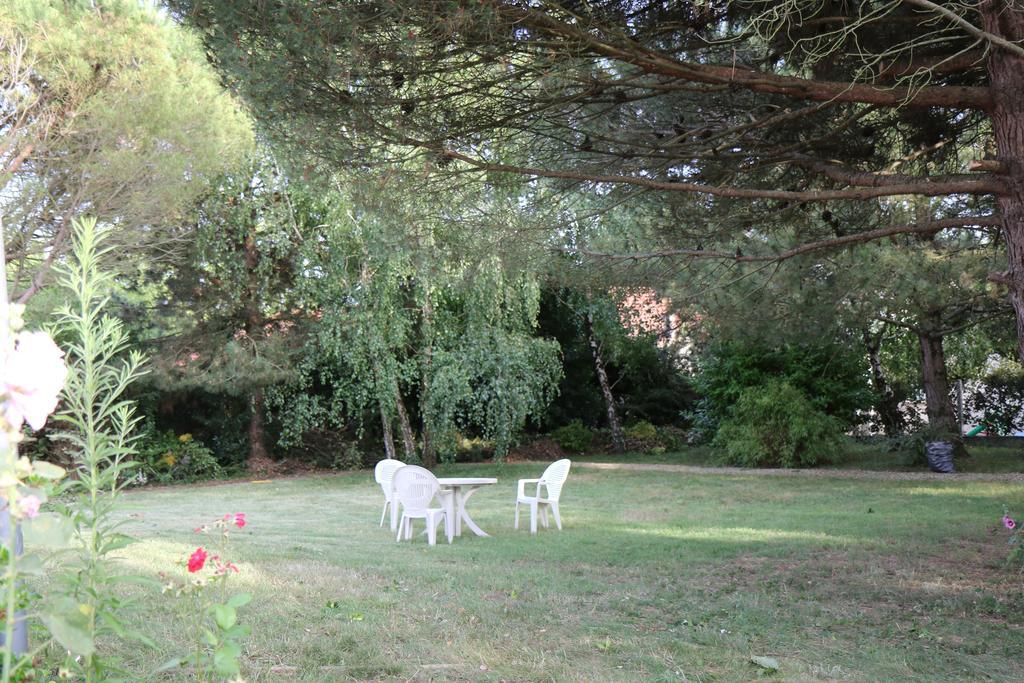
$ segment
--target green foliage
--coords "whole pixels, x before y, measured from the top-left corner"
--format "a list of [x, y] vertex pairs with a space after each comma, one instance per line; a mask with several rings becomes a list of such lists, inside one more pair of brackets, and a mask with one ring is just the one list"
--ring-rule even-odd
[[811, 467], [828, 461], [837, 448], [842, 431], [838, 420], [823, 413], [797, 388], [785, 382], [774, 380], [759, 386], [745, 389], [720, 427], [713, 443], [724, 449], [725, 459], [729, 464], [747, 467]]
[[362, 468], [364, 463], [364, 455], [360, 449], [358, 444], [353, 442], [347, 442], [338, 450], [331, 464], [332, 469], [341, 470], [357, 470]]
[[700, 360], [696, 384], [703, 397], [699, 406], [699, 420], [706, 428], [715, 427], [729, 415], [732, 407], [748, 389], [772, 382], [783, 382], [798, 390], [815, 409], [836, 419], [841, 426], [847, 427], [857, 423], [857, 411], [871, 405], [871, 395], [868, 387], [864, 362], [855, 347], [833, 344], [789, 344], [773, 347], [748, 342], [732, 341], [712, 347]]
[[529, 419], [538, 417], [556, 390], [560, 369], [557, 343], [535, 336], [539, 290], [535, 274], [513, 270], [492, 254], [483, 253], [443, 223], [420, 218], [415, 205], [395, 206], [378, 193], [355, 197], [327, 191], [314, 201], [324, 239], [310, 243], [305, 254], [307, 275], [300, 283], [304, 305], [319, 314], [298, 360], [299, 376], [291, 386], [273, 391], [270, 398], [282, 428], [282, 445], [297, 444], [306, 430], [337, 427], [352, 419], [393, 427], [400, 416], [399, 402], [408, 413], [411, 428], [420, 433], [420, 442], [447, 459], [456, 456], [458, 434], [481, 437], [493, 443], [497, 457], [501, 458]]
[[172, 483], [191, 482], [218, 478], [223, 475], [223, 470], [212, 451], [188, 433], [177, 435], [172, 431], [156, 433], [151, 430], [140, 437], [137, 447], [139, 467], [133, 480], [140, 483]]
[[72, 499], [69, 509], [77, 548], [64, 565], [65, 594], [51, 612], [66, 615], [55, 636], [72, 652], [65, 664], [89, 681], [104, 679], [117, 671], [115, 664], [98, 655], [94, 646], [100, 639], [118, 636], [143, 638], [124, 630], [119, 613], [126, 604], [116, 588], [128, 577], [120, 573], [111, 554], [133, 541], [118, 530], [124, 522], [114, 514], [120, 493], [135, 468], [135, 429], [139, 420], [133, 402], [125, 398], [126, 389], [143, 373], [143, 354], [129, 349], [129, 341], [121, 321], [104, 314], [112, 275], [101, 268], [101, 260], [112, 252], [110, 246], [101, 246], [110, 229], [98, 227], [94, 219], [85, 219], [74, 222], [74, 258], [60, 268], [60, 282], [71, 294], [74, 303], [60, 312], [57, 326], [66, 349], [69, 372], [63, 396], [64, 410], [57, 416], [66, 428], [55, 436], [71, 444], [75, 472], [67, 487]]
[[251, 634], [251, 626], [239, 622], [239, 609], [249, 604], [253, 597], [246, 592], [228, 596], [227, 585], [232, 575], [240, 572], [238, 566], [228, 559], [229, 539], [233, 526], [240, 530], [246, 526], [245, 513], [229, 513], [197, 529], [202, 533], [216, 532], [218, 536], [217, 549], [208, 551], [203, 547], [198, 547], [188, 559], [186, 566], [188, 572], [187, 581], [180, 583], [172, 580], [164, 585], [163, 592], [170, 593], [187, 601], [191, 619], [189, 627], [193, 641], [191, 654], [170, 660], [157, 669], [154, 674], [189, 665], [195, 672], [196, 680], [204, 683], [215, 680], [236, 681], [240, 679], [241, 669], [242, 641]]
[[[21, 82], [12, 83], [20, 97], [5, 101], [5, 111], [11, 115], [3, 130], [3, 167], [17, 169], [14, 183], [0, 177], [7, 197], [4, 220], [6, 232], [34, 261], [66, 251], [68, 217], [85, 210], [103, 222], [115, 222], [119, 229], [108, 238], [125, 248], [164, 242], [181, 228], [183, 214], [216, 174], [234, 166], [252, 145], [253, 134], [246, 115], [219, 83], [194, 36], [150, 4], [110, 0], [94, 2], [65, 2], [61, 0], [13, 0], [0, 4], [0, 70]], [[115, 267], [122, 271], [143, 265], [154, 253], [125, 249]], [[27, 288], [38, 273], [21, 267], [11, 272], [15, 291]], [[7, 163], [20, 153], [32, 151], [21, 167]], [[19, 61], [15, 53], [20, 44], [26, 48]], [[19, 62], [23, 71], [12, 72]]]
[[1003, 360], [998, 368], [989, 373], [979, 382], [968, 383], [968, 390], [965, 403], [971, 413], [981, 414], [981, 422], [997, 434], [1012, 434], [1016, 431], [1024, 428], [1024, 367], [1019, 362]]
[[645, 421], [641, 421], [629, 426], [625, 431], [626, 437], [633, 439], [645, 441], [649, 441], [657, 439], [659, 435], [657, 428], [649, 422]]
[[567, 424], [552, 431], [551, 434], [552, 439], [564, 450], [571, 453], [583, 453], [589, 448], [594, 436], [594, 432], [578, 420], [573, 420]]
[[680, 424], [683, 413], [692, 407], [695, 398], [690, 382], [679, 365], [675, 348], [659, 348], [656, 336], [648, 334], [631, 335], [623, 325], [614, 296], [593, 294], [589, 303], [582, 292], [574, 289], [547, 287], [542, 291], [538, 322], [539, 334], [557, 339], [562, 350], [564, 375], [559, 386], [559, 392], [546, 411], [544, 423], [552, 427], [579, 420], [591, 425], [603, 424], [606, 419], [605, 406], [596, 378], [594, 362], [585, 324], [585, 313], [589, 309], [593, 315], [595, 334], [599, 337], [606, 369], [624, 420], [650, 421], [659, 425]]

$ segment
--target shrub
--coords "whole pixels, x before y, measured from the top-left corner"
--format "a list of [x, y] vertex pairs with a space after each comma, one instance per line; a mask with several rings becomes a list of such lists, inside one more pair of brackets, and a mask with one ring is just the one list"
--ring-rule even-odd
[[687, 445], [687, 432], [680, 428], [669, 426], [658, 427], [657, 434], [660, 445], [664, 451], [674, 452], [682, 450]]
[[831, 344], [787, 344], [771, 347], [754, 343], [734, 341], [714, 347], [700, 359], [696, 386], [703, 397], [690, 417], [696, 427], [704, 431], [717, 431], [717, 426], [728, 417], [732, 408], [747, 389], [761, 387], [770, 382], [783, 382], [799, 390], [815, 409], [839, 420], [844, 428], [859, 422], [857, 412], [872, 405], [872, 394], [864, 378], [864, 361], [852, 345]]
[[654, 425], [647, 421], [641, 421], [627, 428], [626, 433], [627, 438], [643, 441], [653, 441], [658, 439], [658, 430]]
[[578, 420], [574, 420], [569, 423], [553, 431], [551, 434], [552, 439], [564, 450], [573, 453], [581, 453], [588, 449], [593, 438], [593, 434], [591, 430]]
[[814, 466], [827, 460], [829, 455], [838, 445], [841, 429], [840, 422], [814, 407], [803, 393], [788, 383], [775, 381], [745, 390], [719, 429], [713, 444], [724, 448], [725, 458], [729, 464], [747, 467], [803, 467]]
[[171, 430], [160, 433], [151, 432], [142, 438], [139, 450], [140, 476], [136, 478], [139, 483], [154, 481], [160, 483], [191, 482], [217, 478], [223, 475], [223, 470], [211, 450], [188, 434], [175, 435]]
[[363, 454], [357, 443], [351, 442], [346, 443], [337, 451], [331, 464], [332, 469], [339, 470], [357, 470], [363, 468]]

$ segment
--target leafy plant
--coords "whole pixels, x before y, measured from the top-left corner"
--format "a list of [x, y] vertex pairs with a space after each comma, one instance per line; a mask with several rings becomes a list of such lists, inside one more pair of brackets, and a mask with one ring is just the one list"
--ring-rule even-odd
[[573, 453], [581, 453], [587, 450], [590, 446], [594, 433], [579, 420], [574, 420], [550, 433], [552, 438], [563, 450]]
[[626, 429], [626, 436], [629, 438], [644, 441], [655, 441], [658, 437], [658, 430], [654, 425], [646, 421], [641, 421], [634, 424]]
[[177, 435], [170, 430], [159, 434], [148, 434], [140, 440], [138, 457], [140, 465], [134, 481], [142, 483], [153, 480], [160, 483], [183, 482], [191, 482], [217, 478], [223, 475], [223, 470], [213, 453], [189, 433]]
[[730, 464], [748, 467], [805, 467], [817, 465], [827, 460], [837, 447], [841, 433], [841, 423], [813, 406], [805, 395], [789, 383], [774, 381], [759, 387], [751, 387], [742, 393], [728, 418], [722, 422], [713, 443], [724, 449], [725, 460]]
[[243, 593], [228, 596], [227, 583], [230, 576], [239, 572], [239, 568], [227, 558], [228, 543], [232, 527], [242, 530], [247, 524], [244, 512], [225, 515], [196, 529], [196, 533], [216, 532], [219, 537], [219, 547], [215, 555], [202, 546], [198, 547], [184, 563], [189, 578], [183, 582], [168, 580], [163, 589], [163, 593], [172, 593], [177, 597], [189, 600], [189, 607], [193, 621], [194, 649], [189, 655], [171, 660], [158, 669], [157, 673], [187, 665], [194, 667], [197, 681], [207, 681], [216, 678], [235, 680], [240, 674], [241, 640], [251, 634], [251, 627], [238, 623], [238, 609], [251, 602], [251, 595]]
[[967, 398], [968, 407], [971, 413], [981, 414], [981, 422], [997, 434], [1011, 434], [1024, 427], [1024, 367], [1018, 362], [1003, 360], [998, 368], [989, 373], [981, 382], [971, 382]]
[[360, 469], [363, 465], [363, 454], [358, 445], [352, 442], [347, 442], [338, 450], [331, 464], [332, 469], [341, 470], [355, 470]]
[[74, 258], [59, 268], [60, 282], [72, 295], [72, 303], [60, 310], [57, 327], [67, 350], [69, 373], [63, 395], [65, 408], [57, 416], [66, 428], [54, 436], [71, 444], [75, 473], [66, 490], [73, 500], [67, 509], [73, 527], [76, 546], [62, 577], [67, 591], [50, 612], [59, 616], [46, 623], [70, 653], [64, 666], [80, 673], [87, 682], [102, 679], [117, 671], [115, 664], [100, 657], [94, 643], [103, 636], [122, 636], [148, 643], [144, 636], [130, 632], [117, 613], [125, 604], [115, 588], [128, 577], [118, 573], [111, 554], [131, 543], [132, 539], [118, 530], [125, 523], [113, 515], [119, 495], [135, 465], [134, 430], [139, 420], [132, 401], [124, 398], [126, 390], [143, 372], [143, 354], [129, 348], [128, 337], [120, 321], [103, 313], [112, 276], [100, 267], [100, 261], [112, 248], [101, 246], [110, 228], [100, 228], [92, 218], [74, 221]]
[[798, 390], [815, 409], [838, 420], [843, 427], [857, 423], [857, 411], [871, 404], [871, 394], [864, 378], [863, 362], [860, 356], [849, 348], [836, 344], [786, 344], [775, 347], [762, 346], [749, 342], [736, 341], [715, 346], [700, 360], [697, 388], [704, 397], [698, 405], [700, 427], [705, 430], [710, 427], [717, 431], [717, 425], [726, 418], [743, 393], [753, 387], [759, 387], [771, 382], [783, 382]]

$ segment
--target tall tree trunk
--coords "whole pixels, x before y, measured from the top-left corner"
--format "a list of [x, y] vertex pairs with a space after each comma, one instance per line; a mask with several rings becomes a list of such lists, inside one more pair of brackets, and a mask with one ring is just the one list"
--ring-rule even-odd
[[386, 457], [389, 459], [396, 459], [396, 454], [394, 440], [393, 436], [392, 421], [383, 403], [380, 403], [379, 406]]
[[950, 389], [943, 346], [943, 336], [928, 330], [919, 330], [918, 335], [922, 357], [922, 374], [929, 428], [949, 435], [954, 445], [954, 456], [962, 457], [967, 455], [960, 433], [959, 426], [950, 397]]
[[871, 381], [878, 397], [877, 408], [883, 427], [885, 435], [889, 437], [895, 437], [901, 435], [905, 425], [902, 415], [899, 410], [899, 403], [886, 378], [879, 356], [882, 335], [874, 335], [866, 328], [863, 332], [863, 340], [867, 350], [871, 372]]
[[422, 462], [424, 467], [431, 469], [437, 465], [436, 447], [432, 432], [432, 426], [429, 421], [427, 415], [430, 397], [430, 385], [433, 351], [433, 312], [429, 289], [424, 282], [424, 302], [421, 309], [422, 319], [422, 332], [425, 343], [422, 360], [422, 374], [420, 399], [422, 430]]
[[[264, 471], [274, 468], [267, 452], [263, 410], [264, 406], [264, 392], [262, 387], [257, 386], [252, 389], [250, 396], [250, 420], [248, 433], [250, 446], [246, 467], [252, 472]], [[247, 234], [244, 244], [245, 263], [248, 280], [246, 290], [245, 328], [251, 344], [256, 344], [256, 336], [260, 333], [262, 321], [259, 304], [259, 289], [256, 273], [259, 257], [256, 245], [255, 227]], [[255, 216], [253, 216], [253, 225], [255, 226]]]
[[[1008, 192], [997, 196], [1007, 248], [1008, 269], [1004, 276], [997, 278], [1008, 286], [1010, 299], [1015, 311], [1019, 358], [1024, 362], [1024, 58], [997, 46], [988, 46], [988, 74], [993, 103], [990, 113], [998, 160], [1004, 167]], [[990, 33], [1017, 43], [1024, 41], [1024, 8], [1019, 0], [984, 0], [979, 5], [984, 29]]]
[[401, 395], [396, 385], [394, 392], [396, 411], [398, 417], [403, 443], [404, 453], [407, 461], [415, 458], [415, 440], [413, 431], [408, 414]]
[[250, 417], [248, 433], [250, 445], [249, 455], [247, 461], [248, 470], [256, 471], [266, 469], [270, 459], [267, 454], [263, 411], [264, 393], [260, 387], [251, 392], [250, 403]]
[[591, 349], [598, 381], [604, 398], [609, 426], [611, 431], [613, 445], [616, 451], [621, 453], [625, 451], [625, 442], [621, 426], [615, 405], [615, 401], [607, 375], [599, 344], [596, 336], [591, 312], [588, 310], [586, 316], [587, 329], [589, 344]]

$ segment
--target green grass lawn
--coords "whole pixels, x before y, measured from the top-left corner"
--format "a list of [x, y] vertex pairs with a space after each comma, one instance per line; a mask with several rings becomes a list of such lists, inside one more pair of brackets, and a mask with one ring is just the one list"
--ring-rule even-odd
[[[465, 476], [497, 475], [500, 484], [480, 491], [470, 502], [471, 513], [492, 538], [464, 537], [429, 549], [424, 536], [401, 544], [377, 525], [382, 497], [369, 472], [273, 481], [132, 491], [121, 508], [139, 542], [122, 552], [127, 567], [144, 576], [174, 570], [204, 538], [190, 529], [225, 512], [246, 511], [250, 526], [234, 536], [232, 553], [242, 568], [234, 586], [256, 596], [240, 617], [255, 629], [246, 642], [245, 674], [248, 681], [430, 680], [475, 681], [748, 681], [762, 674], [749, 657], [773, 656], [782, 666], [771, 680], [1024, 681], [1024, 609], [1020, 574], [1004, 567], [1006, 533], [997, 526], [1004, 504], [1024, 512], [1024, 485], [1004, 482], [923, 482], [574, 470], [563, 493], [564, 531], [516, 532], [511, 527], [515, 479], [540, 475], [536, 465], [477, 465], [447, 469]], [[178, 601], [138, 586], [133, 623], [160, 644], [159, 652], [111, 643], [140, 679], [192, 642]], [[160, 680], [188, 680], [181, 672]]]

